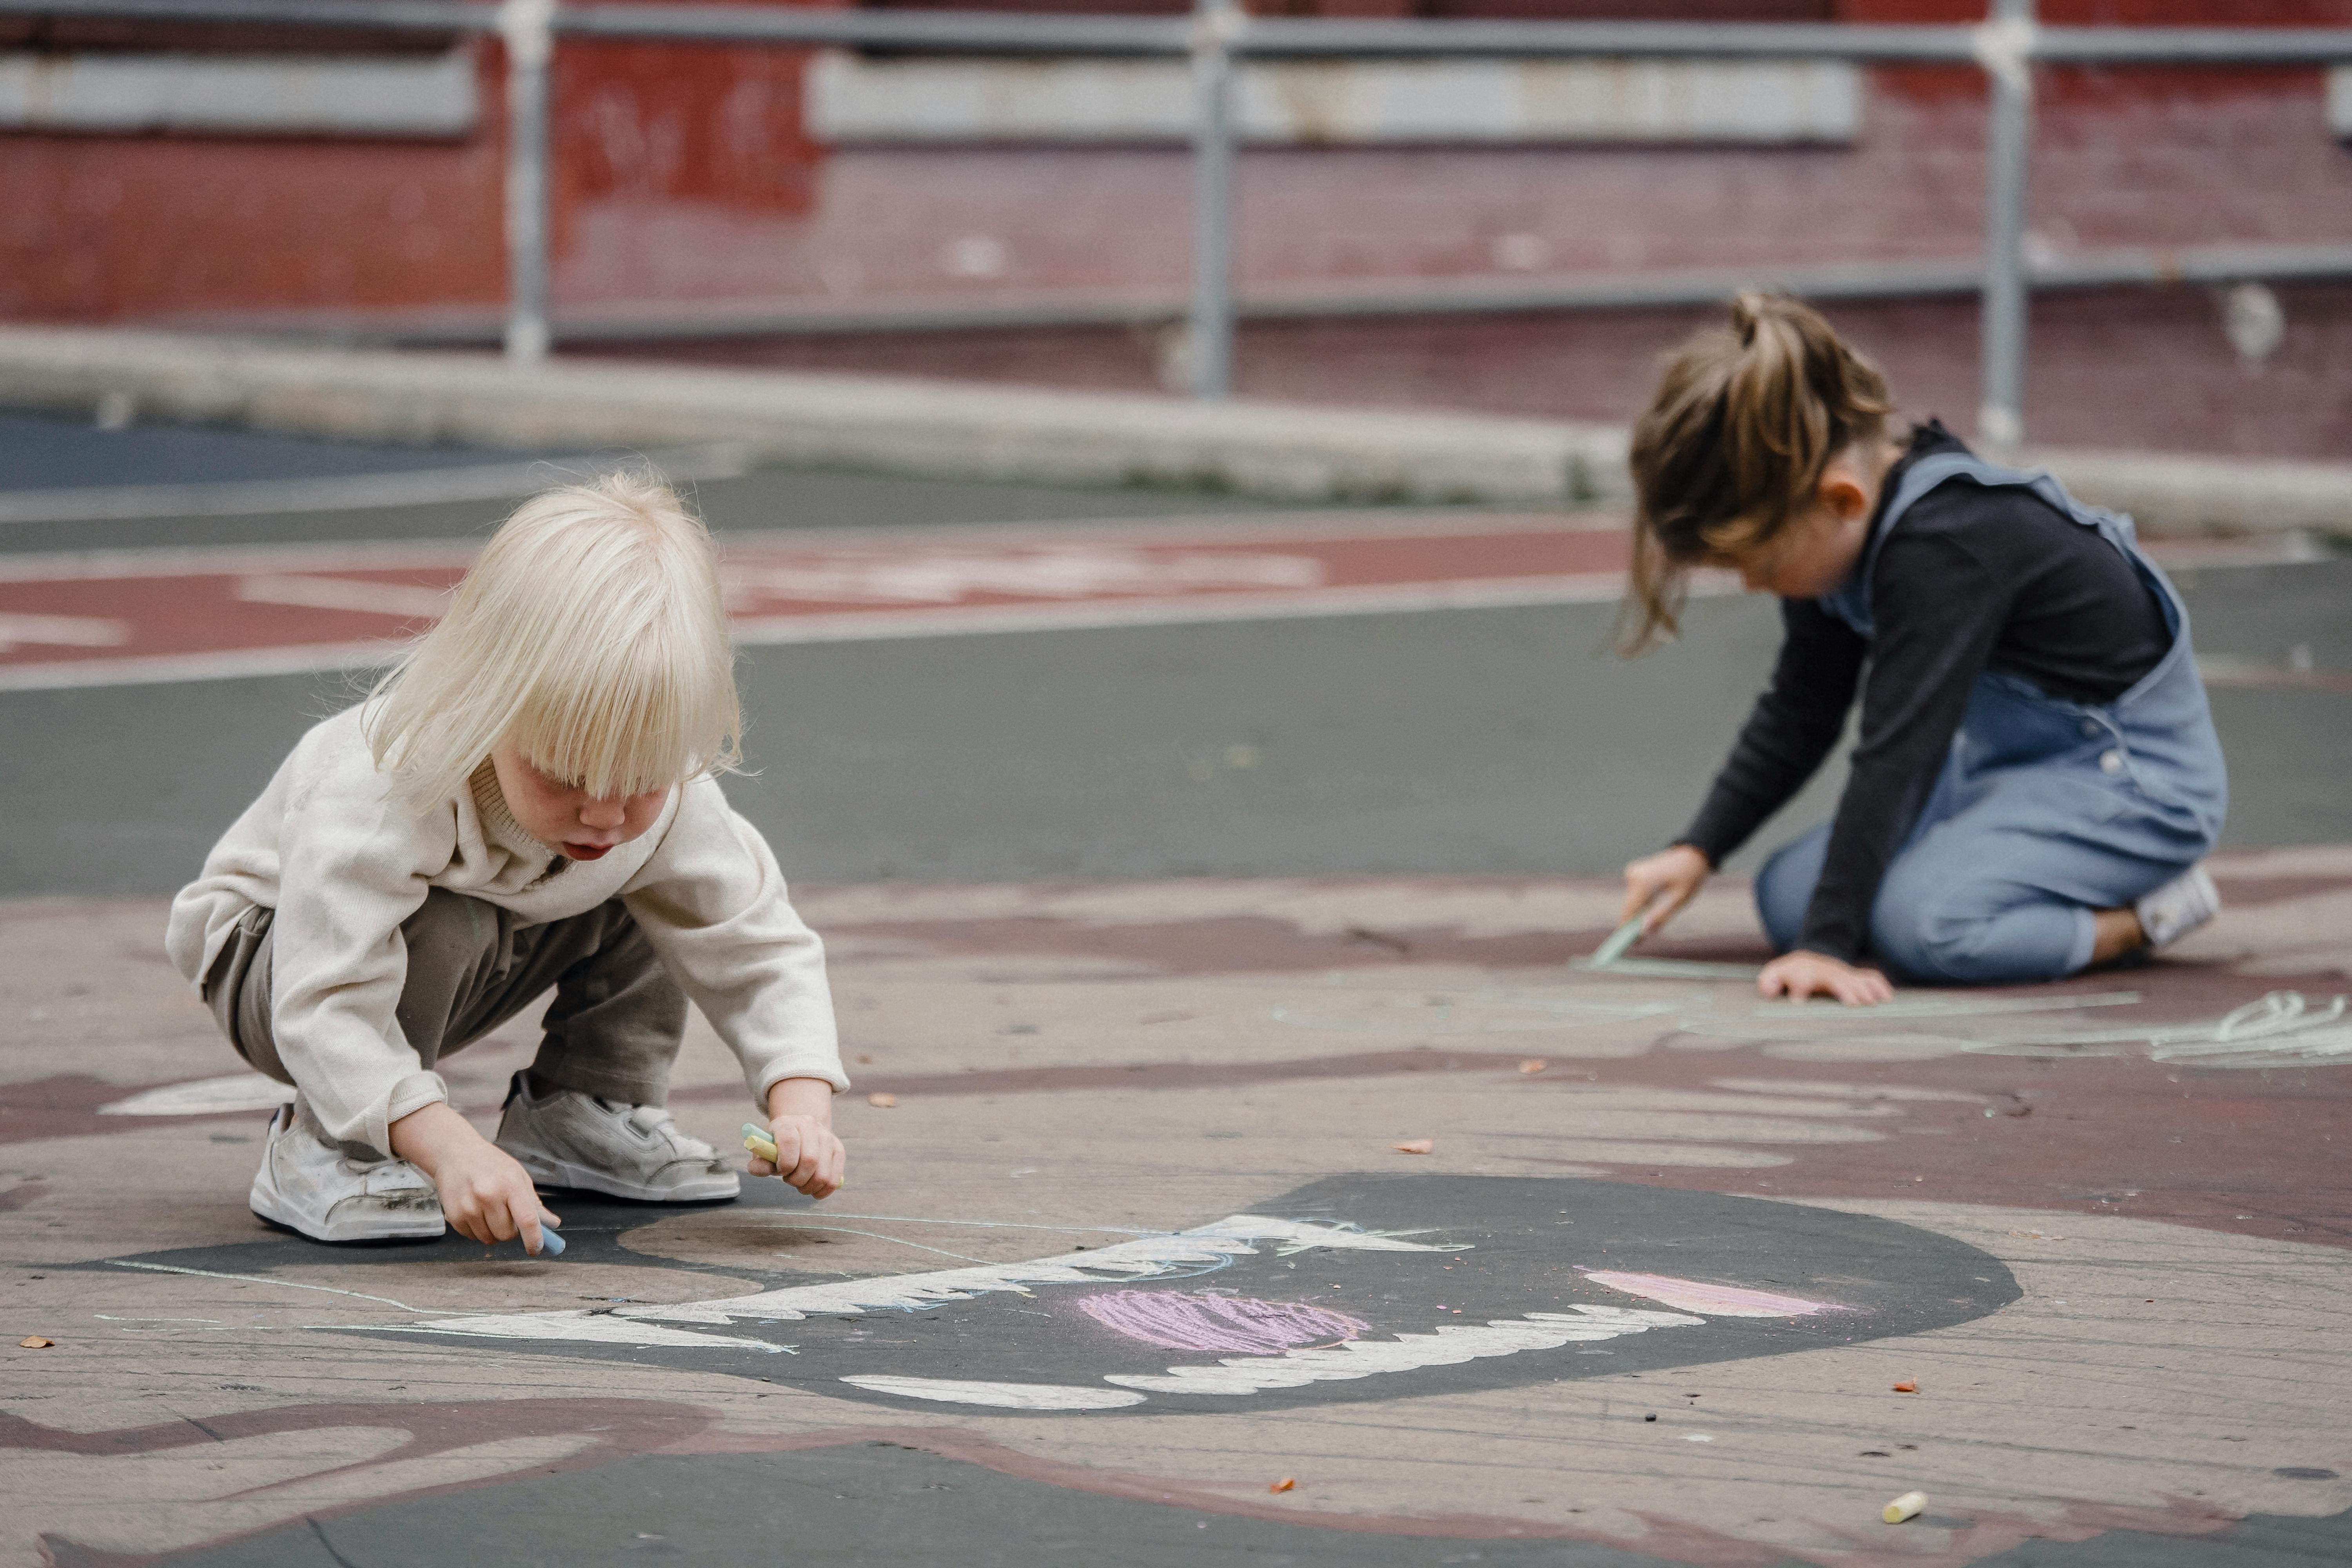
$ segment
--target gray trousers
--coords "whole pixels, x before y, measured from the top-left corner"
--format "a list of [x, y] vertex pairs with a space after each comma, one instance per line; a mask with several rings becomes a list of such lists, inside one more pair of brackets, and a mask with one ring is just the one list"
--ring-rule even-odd
[[[523, 927], [510, 912], [484, 901], [436, 888], [401, 928], [408, 953], [406, 979], [394, 1014], [405, 1038], [427, 1068], [515, 1016], [551, 985], [556, 993], [541, 1019], [542, 1039], [530, 1070], [544, 1083], [633, 1104], [665, 1104], [670, 1068], [682, 1043], [688, 1000], [632, 916], [617, 900], [569, 919]], [[202, 994], [230, 1042], [250, 1066], [283, 1084], [297, 1081], [279, 1058], [271, 1022], [274, 910], [256, 906], [243, 917], [206, 977]]]

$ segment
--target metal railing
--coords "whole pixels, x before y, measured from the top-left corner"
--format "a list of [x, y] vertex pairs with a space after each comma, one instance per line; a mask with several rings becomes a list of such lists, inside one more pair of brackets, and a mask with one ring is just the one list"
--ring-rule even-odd
[[1363, 289], [1247, 310], [1250, 315], [1408, 313], [1422, 310], [1538, 309], [1572, 303], [1679, 303], [1719, 296], [1743, 278], [1847, 299], [1972, 289], [1980, 295], [1980, 438], [1998, 448], [2021, 441], [2030, 290], [2033, 286], [2352, 273], [2352, 247], [2210, 246], [2176, 253], [2119, 252], [2077, 266], [2029, 260], [2026, 230], [2036, 67], [2042, 65], [2299, 66], [2352, 63], [2352, 29], [2042, 26], [2031, 0], [1990, 0], [1987, 19], [1976, 26], [1363, 20], [1251, 17], [1235, 0], [1196, 0], [1192, 16], [1160, 17], [507, 0], [493, 5], [457, 0], [0, 0], [0, 15], [254, 23], [496, 36], [506, 45], [509, 129], [505, 199], [509, 287], [503, 347], [511, 360], [533, 363], [550, 351], [551, 65], [562, 37], [882, 47], [969, 55], [1171, 58], [1189, 61], [1193, 92], [1191, 278], [1184, 312], [1191, 391], [1206, 399], [1231, 394], [1238, 306], [1233, 282], [1237, 129], [1234, 100], [1236, 63], [1248, 58], [1625, 57], [1972, 65], [1990, 82], [1984, 252], [1972, 262], [1895, 262], [1711, 269], [1598, 288], [1589, 300], [1559, 285], [1425, 290], [1412, 296]]

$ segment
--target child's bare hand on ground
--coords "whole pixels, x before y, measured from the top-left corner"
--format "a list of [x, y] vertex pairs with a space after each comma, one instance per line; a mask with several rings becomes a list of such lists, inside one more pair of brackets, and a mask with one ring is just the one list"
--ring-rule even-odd
[[754, 1155], [748, 1167], [754, 1175], [778, 1174], [790, 1185], [814, 1198], [825, 1198], [841, 1186], [845, 1171], [845, 1148], [831, 1126], [832, 1086], [819, 1079], [782, 1079], [769, 1090], [769, 1128], [778, 1152], [775, 1163]]
[[1757, 984], [1760, 994], [1768, 997], [1784, 996], [1794, 1002], [1817, 994], [1831, 996], [1847, 1005], [1867, 1005], [1885, 1002], [1893, 996], [1893, 987], [1885, 974], [1876, 970], [1851, 965], [1823, 954], [1801, 950], [1787, 953], [1769, 963], [1759, 972]]
[[1620, 924], [1648, 910], [1643, 931], [1644, 936], [1655, 933], [1691, 901], [1713, 871], [1704, 854], [1689, 845], [1676, 845], [1664, 851], [1629, 863], [1623, 871], [1627, 892], [1618, 919]]
[[435, 1185], [446, 1223], [459, 1233], [486, 1245], [521, 1237], [529, 1253], [541, 1250], [541, 1226], [558, 1227], [561, 1220], [541, 1205], [533, 1180], [518, 1162], [490, 1142], [446, 1103], [436, 1103], [401, 1119], [391, 1126], [393, 1152], [423, 1169]]

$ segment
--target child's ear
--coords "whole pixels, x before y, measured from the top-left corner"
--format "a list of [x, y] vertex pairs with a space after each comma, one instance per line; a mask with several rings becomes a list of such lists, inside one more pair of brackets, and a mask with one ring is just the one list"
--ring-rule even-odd
[[1842, 464], [1832, 464], [1823, 475], [1817, 491], [1821, 505], [1842, 523], [1850, 522], [1867, 514], [1874, 503], [1874, 498], [1859, 479]]

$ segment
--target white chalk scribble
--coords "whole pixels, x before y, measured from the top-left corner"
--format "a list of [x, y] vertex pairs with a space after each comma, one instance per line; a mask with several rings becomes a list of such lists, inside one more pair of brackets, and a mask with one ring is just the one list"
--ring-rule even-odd
[[[1237, 1257], [1256, 1255], [1263, 1242], [1279, 1258], [1315, 1249], [1412, 1252], [1463, 1251], [1406, 1240], [1405, 1234], [1369, 1231], [1339, 1224], [1240, 1215], [1180, 1233], [1150, 1237], [1035, 1260], [784, 1288], [749, 1295], [669, 1305], [625, 1306], [605, 1313], [581, 1310], [475, 1315], [404, 1326], [408, 1331], [508, 1339], [630, 1342], [627, 1325], [677, 1323], [726, 1327], [741, 1319], [794, 1321], [815, 1315], [852, 1315], [878, 1310], [912, 1310], [1002, 1291], [1027, 1296], [1034, 1285], [1087, 1284], [1198, 1276], [1227, 1268]], [[759, 1340], [663, 1329], [641, 1342], [772, 1349]]]
[[1484, 1324], [1442, 1325], [1430, 1333], [1402, 1333], [1389, 1341], [1352, 1340], [1338, 1346], [1288, 1351], [1279, 1355], [1224, 1358], [1215, 1365], [1171, 1366], [1164, 1374], [1108, 1374], [1105, 1381], [1123, 1387], [1172, 1394], [1242, 1395], [1328, 1381], [1340, 1381], [1607, 1340], [1664, 1327], [1705, 1326], [1704, 1318], [1672, 1311], [1575, 1305], [1567, 1312], [1531, 1312], [1517, 1320], [1492, 1320]]

